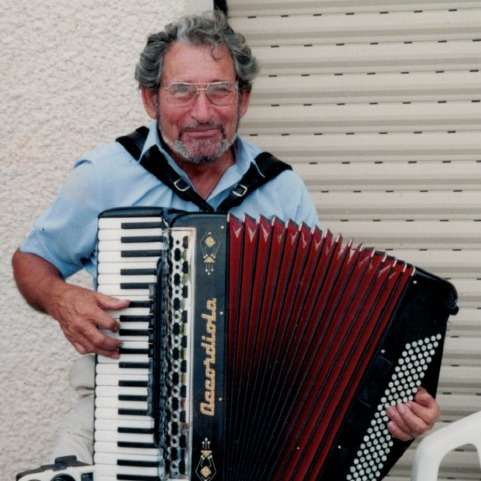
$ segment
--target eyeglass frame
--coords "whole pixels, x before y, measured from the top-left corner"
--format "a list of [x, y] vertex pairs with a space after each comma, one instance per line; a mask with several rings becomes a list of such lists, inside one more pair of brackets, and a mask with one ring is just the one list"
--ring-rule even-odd
[[[234, 102], [234, 97], [231, 103], [225, 104], [216, 104], [212, 101], [207, 93], [208, 88], [213, 85], [219, 85], [226, 84], [234, 87], [234, 93], [239, 93], [239, 88], [238, 81], [219, 81], [215, 82], [201, 82], [197, 83], [193, 82], [173, 82], [167, 86], [159, 85], [162, 90], [166, 91], [167, 95], [167, 103], [172, 106], [180, 108], [190, 106], [199, 95], [201, 91], [204, 91], [206, 97], [212, 105], [219, 106], [231, 106]], [[195, 95], [184, 105], [177, 105], [169, 103], [169, 98], [172, 99], [172, 97], [169, 97], [168, 89], [175, 85], [181, 85], [194, 86], [196, 89]], [[198, 87], [202, 85], [205, 86], [204, 88]]]

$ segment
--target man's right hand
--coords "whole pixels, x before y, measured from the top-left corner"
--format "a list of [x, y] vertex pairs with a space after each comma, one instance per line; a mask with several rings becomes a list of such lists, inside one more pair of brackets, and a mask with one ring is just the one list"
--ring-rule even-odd
[[58, 321], [66, 337], [73, 345], [80, 354], [94, 353], [117, 359], [119, 354], [120, 341], [112, 338], [102, 332], [101, 329], [117, 332], [119, 328], [119, 324], [109, 312], [126, 308], [130, 302], [126, 300], [120, 300], [92, 290], [66, 283], [55, 266], [44, 259], [33, 254], [25, 253], [17, 250], [14, 255], [12, 261], [15, 279], [21, 293], [32, 307], [42, 312], [49, 314]]
[[129, 301], [121, 300], [87, 289], [69, 284], [65, 284], [64, 288], [53, 296], [48, 310], [49, 314], [59, 322], [65, 336], [72, 344], [80, 354], [94, 353], [113, 358], [118, 358], [121, 342], [103, 333], [100, 329], [116, 332], [119, 330], [120, 325], [108, 311], [122, 310], [128, 306]]

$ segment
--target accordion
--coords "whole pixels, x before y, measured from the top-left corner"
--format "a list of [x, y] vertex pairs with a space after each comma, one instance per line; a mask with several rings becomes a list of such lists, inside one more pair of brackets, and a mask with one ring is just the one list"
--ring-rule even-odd
[[229, 215], [179, 212], [155, 208], [122, 208], [104, 212], [99, 219], [98, 291], [132, 301], [127, 309], [114, 314], [122, 323], [118, 336], [123, 341], [119, 361], [98, 356], [96, 365], [94, 455], [97, 480], [168, 480], [227, 481], [257, 480], [276, 481], [381, 480], [410, 444], [392, 439], [387, 429], [386, 407], [411, 400], [421, 383], [434, 395], [436, 391], [447, 321], [457, 310], [455, 288], [448, 282], [376, 250], [356, 246], [320, 229], [262, 218], [241, 220]]

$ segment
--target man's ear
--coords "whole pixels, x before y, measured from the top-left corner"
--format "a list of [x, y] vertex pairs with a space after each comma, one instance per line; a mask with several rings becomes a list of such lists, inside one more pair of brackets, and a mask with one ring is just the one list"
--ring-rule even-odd
[[141, 87], [141, 92], [144, 108], [148, 115], [153, 119], [157, 119], [158, 105], [158, 92], [154, 90], [148, 89], [144, 87]]
[[248, 107], [250, 103], [250, 97], [251, 93], [246, 91], [242, 91], [241, 94], [240, 102], [239, 107], [239, 115], [241, 118], [246, 114]]

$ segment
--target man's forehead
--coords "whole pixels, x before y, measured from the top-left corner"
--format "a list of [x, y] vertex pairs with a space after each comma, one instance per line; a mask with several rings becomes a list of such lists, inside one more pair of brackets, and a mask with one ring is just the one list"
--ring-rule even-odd
[[202, 45], [198, 46], [177, 41], [173, 44], [164, 57], [163, 72], [164, 79], [179, 81], [195, 81], [200, 82], [204, 81], [229, 80], [235, 80], [235, 74], [233, 62], [228, 49], [224, 46], [220, 46], [213, 48], [209, 45]]

